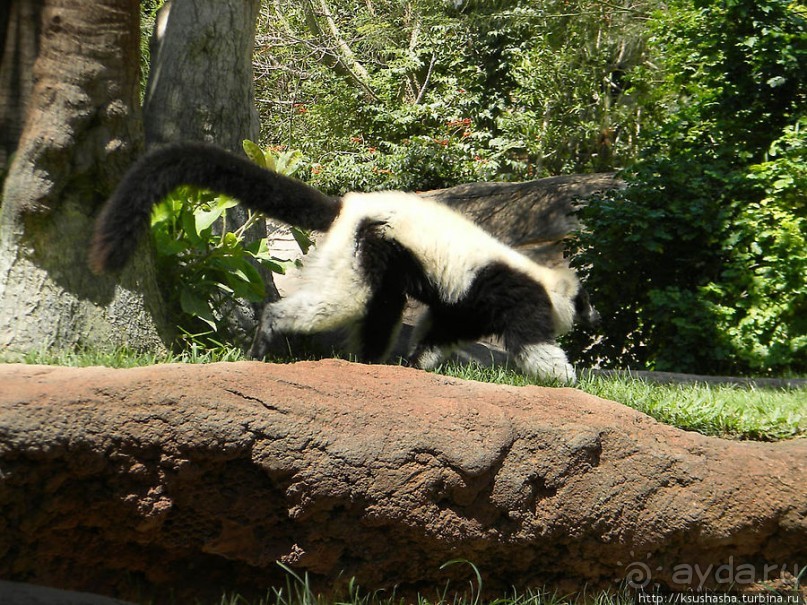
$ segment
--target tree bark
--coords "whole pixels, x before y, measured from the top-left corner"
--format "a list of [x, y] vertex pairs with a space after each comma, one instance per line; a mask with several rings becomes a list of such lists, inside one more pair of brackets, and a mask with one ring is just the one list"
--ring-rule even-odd
[[598, 174], [557, 176], [520, 183], [471, 183], [450, 188], [425, 192], [423, 196], [437, 200], [462, 213], [506, 244], [516, 248], [537, 262], [555, 266], [563, 263], [564, 241], [579, 225], [575, 215], [578, 208], [585, 203], [587, 198], [599, 192], [624, 187], [624, 183], [610, 173]]
[[[162, 343], [166, 333], [161, 301], [145, 248], [119, 281], [93, 276], [86, 265], [86, 246], [92, 232], [95, 212], [133, 159], [142, 141], [138, 103], [139, 42], [139, 0], [102, 0], [89, 4], [75, 0], [42, 0], [39, 49], [33, 68], [33, 87], [17, 152], [4, 185], [4, 200], [0, 221], [0, 353], [13, 354], [44, 349], [89, 346], [99, 349], [124, 346], [144, 350], [165, 350]], [[12, 14], [18, 5], [25, 5], [29, 0], [12, 1]]]
[[152, 63], [143, 106], [147, 147], [178, 141], [203, 141], [215, 144], [240, 153], [243, 139], [257, 140], [259, 133], [259, 120], [254, 100], [252, 62], [255, 27], [260, 5], [259, 0], [170, 0], [159, 12], [152, 41]]
[[[254, 99], [252, 60], [256, 23], [260, 6], [260, 0], [169, 0], [158, 13], [152, 40], [152, 61], [144, 104], [146, 144], [149, 148], [175, 141], [200, 141], [213, 143], [238, 153], [243, 153], [242, 143], [245, 138], [256, 142], [259, 136], [259, 118]], [[243, 348], [248, 348], [260, 316], [260, 305], [252, 305], [245, 301], [222, 300], [225, 306], [224, 319], [231, 340]], [[246, 222], [248, 213], [243, 207], [234, 207], [227, 211], [228, 230], [235, 230]], [[269, 301], [279, 297], [270, 272], [256, 265], [265, 282]], [[267, 236], [265, 224], [261, 222], [249, 230], [246, 237], [252, 241]]]
[[34, 62], [39, 50], [39, 40], [40, 16], [44, 0], [30, 0], [4, 3], [0, 8], [0, 56], [0, 183], [8, 168], [9, 159], [16, 149], [22, 130], [24, 115], [33, 84], [32, 74]]

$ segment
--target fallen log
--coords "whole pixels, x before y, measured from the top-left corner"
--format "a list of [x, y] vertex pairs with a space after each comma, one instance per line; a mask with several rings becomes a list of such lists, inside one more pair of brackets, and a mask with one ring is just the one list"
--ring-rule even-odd
[[684, 590], [730, 582], [740, 589], [797, 573], [807, 558], [807, 439], [776, 443], [735, 442], [702, 436], [665, 426], [629, 408], [570, 389], [516, 388], [463, 381], [399, 367], [361, 365], [332, 360], [281, 365], [246, 362], [201, 366], [169, 365], [123, 370], [0, 365], [0, 578], [128, 598], [147, 589], [178, 602], [232, 588], [246, 595], [284, 581], [278, 560], [322, 587], [353, 578], [365, 589], [432, 590], [450, 580], [456, 589], [467, 589], [468, 565], [441, 566], [449, 560], [464, 559], [476, 565], [488, 590], [550, 586], [564, 591], [633, 585]]
[[564, 241], [579, 225], [575, 212], [592, 196], [610, 190], [624, 187], [624, 183], [611, 173], [596, 173], [558, 176], [517, 183], [469, 183], [450, 188], [425, 192], [423, 196], [435, 199], [453, 208], [468, 217], [500, 240], [522, 252], [536, 261], [554, 266], [563, 262]]

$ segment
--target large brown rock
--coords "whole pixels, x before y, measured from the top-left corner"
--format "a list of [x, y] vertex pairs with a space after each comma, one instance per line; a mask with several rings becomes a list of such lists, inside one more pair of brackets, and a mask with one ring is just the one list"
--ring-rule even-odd
[[670, 428], [623, 406], [570, 389], [518, 388], [467, 382], [404, 368], [327, 361], [277, 365], [249, 362], [203, 366], [173, 365], [125, 370], [8, 365], [0, 367], [0, 578], [130, 597], [153, 586], [160, 596], [203, 594], [227, 585], [247, 594], [279, 580], [278, 560], [322, 584], [353, 577], [367, 590], [398, 585], [400, 590], [441, 586], [470, 574], [468, 566], [439, 567], [450, 559], [463, 558], [477, 565], [488, 589], [552, 585], [562, 589], [613, 586], [627, 575], [684, 590], [699, 581], [734, 580], [741, 586], [807, 562], [807, 441], [760, 443], [724, 441]]

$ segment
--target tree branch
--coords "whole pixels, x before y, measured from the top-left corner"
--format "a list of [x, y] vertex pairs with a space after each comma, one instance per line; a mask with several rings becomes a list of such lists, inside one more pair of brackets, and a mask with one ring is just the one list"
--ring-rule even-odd
[[[325, 56], [331, 59], [331, 66], [358, 85], [369, 99], [375, 102], [381, 101], [370, 86], [370, 77], [367, 71], [356, 58], [352, 50], [342, 36], [334, 18], [325, 0], [318, 0], [318, 7], [314, 6], [313, 0], [306, 0], [303, 4], [306, 16], [306, 22], [311, 32], [321, 40], [327, 49]], [[327, 25], [328, 33], [324, 32], [320, 25], [317, 17], [322, 17]], [[333, 43], [334, 49], [329, 41]]]

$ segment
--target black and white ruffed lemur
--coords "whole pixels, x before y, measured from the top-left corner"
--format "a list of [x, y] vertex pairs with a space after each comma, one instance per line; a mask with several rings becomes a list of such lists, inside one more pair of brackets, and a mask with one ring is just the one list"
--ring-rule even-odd
[[180, 185], [192, 185], [227, 194], [246, 207], [297, 227], [328, 232], [306, 259], [301, 275], [302, 286], [290, 296], [267, 305], [250, 354], [262, 359], [276, 337], [296, 333], [314, 333], [341, 327], [352, 327], [363, 361], [382, 361], [386, 356], [398, 329], [407, 296], [423, 302], [428, 308], [413, 332], [412, 355], [416, 366], [434, 368], [455, 345], [489, 335], [499, 335], [524, 373], [571, 383], [576, 376], [563, 351], [555, 343], [556, 337], [570, 329], [576, 317], [591, 322], [597, 316], [573, 271], [540, 265], [501, 242], [447, 206], [405, 192], [350, 193], [340, 198], [332, 198], [297, 180], [261, 168], [249, 160], [205, 143], [172, 144], [144, 155], [127, 173], [99, 215], [90, 255], [90, 266], [97, 272], [119, 269], [126, 263], [147, 228], [152, 207]]

